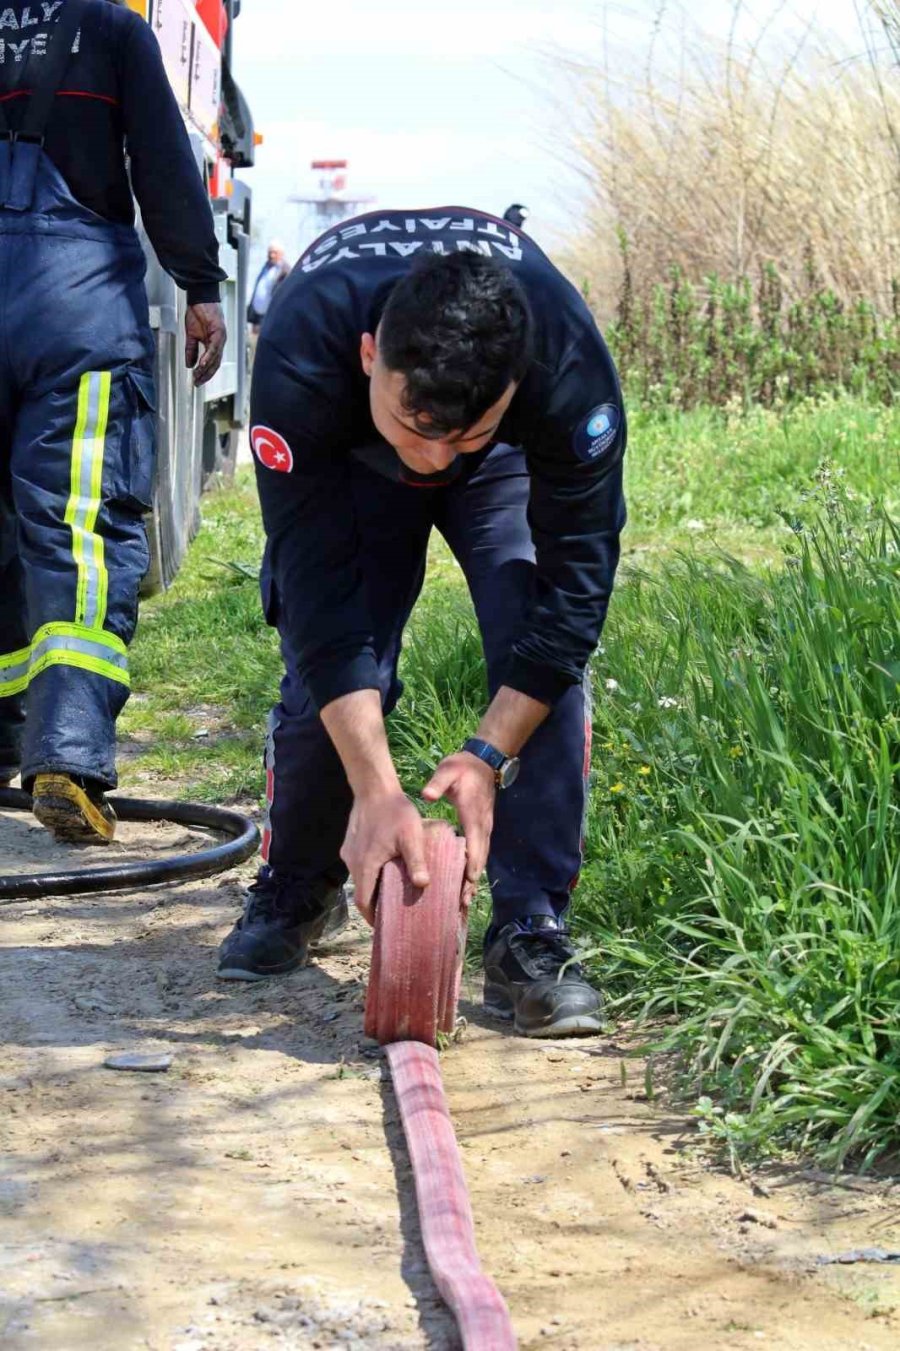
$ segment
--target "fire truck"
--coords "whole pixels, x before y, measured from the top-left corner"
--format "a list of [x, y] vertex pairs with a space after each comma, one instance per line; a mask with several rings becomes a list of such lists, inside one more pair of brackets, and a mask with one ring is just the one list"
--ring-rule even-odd
[[167, 74], [183, 114], [196, 160], [209, 193], [219, 246], [219, 261], [227, 276], [221, 295], [229, 337], [221, 367], [212, 381], [196, 390], [183, 359], [185, 296], [160, 265], [145, 234], [141, 232], [148, 263], [146, 282], [156, 345], [158, 464], [153, 507], [148, 523], [152, 562], [144, 587], [147, 594], [167, 587], [177, 572], [188, 545], [198, 529], [200, 493], [215, 476], [233, 476], [239, 431], [245, 419], [248, 393], [246, 323], [252, 197], [247, 186], [234, 178], [234, 170], [253, 166], [257, 141], [249, 108], [232, 76], [233, 31], [242, 0], [125, 0], [151, 26], [159, 42]]

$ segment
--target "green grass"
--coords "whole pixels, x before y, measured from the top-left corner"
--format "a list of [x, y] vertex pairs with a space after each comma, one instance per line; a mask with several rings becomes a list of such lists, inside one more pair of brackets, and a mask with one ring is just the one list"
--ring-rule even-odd
[[[725, 555], [691, 548], [652, 572], [626, 574], [616, 596], [604, 647], [595, 661], [595, 742], [585, 861], [574, 917], [592, 968], [618, 1011], [669, 1026], [663, 1047], [680, 1052], [682, 1085], [697, 1099], [703, 1128], [726, 1142], [733, 1155], [791, 1147], [839, 1164], [848, 1158], [865, 1164], [900, 1145], [900, 530], [884, 512], [848, 498], [841, 479], [825, 468], [793, 526], [783, 562], [758, 569]], [[411, 697], [397, 712], [392, 740], [409, 783], [421, 782], [421, 766], [454, 748], [484, 693], [475, 632], [457, 593], [420, 615], [403, 670]]]
[[841, 467], [849, 488], [868, 498], [885, 497], [890, 510], [900, 507], [900, 407], [884, 407], [842, 398], [809, 403], [780, 413], [759, 408], [743, 415], [710, 408], [663, 413], [630, 412], [627, 481], [630, 521], [625, 540], [626, 548], [671, 546], [688, 537], [714, 540], [718, 545], [754, 554], [781, 539], [782, 513], [795, 514], [811, 485], [818, 464], [829, 459]]
[[204, 526], [170, 592], [144, 602], [131, 658], [134, 693], [119, 722], [119, 732], [134, 753], [119, 765], [123, 784], [167, 792], [172, 780], [177, 780], [178, 791], [202, 800], [228, 802], [259, 799], [261, 788], [260, 750], [266, 711], [276, 698], [281, 667], [276, 635], [263, 620], [255, 579], [228, 565], [237, 559], [257, 568], [262, 546], [262, 529], [251, 475], [244, 472], [236, 488], [212, 494], [203, 501]]
[[[900, 411], [844, 400], [736, 419], [707, 411], [632, 418], [628, 490], [631, 515], [622, 573], [594, 670], [596, 701], [592, 793], [576, 925], [614, 1011], [662, 1023], [703, 1128], [737, 1155], [786, 1148], [865, 1165], [900, 1145], [900, 544], [894, 519], [900, 487]], [[254, 798], [262, 789], [259, 754], [266, 711], [277, 692], [279, 666], [276, 642], [262, 621], [255, 582], [211, 559], [257, 565], [261, 533], [248, 477], [206, 504], [204, 529], [175, 588], [145, 606], [134, 654], [136, 697], [121, 722], [139, 750], [126, 769], [208, 798]], [[459, 570], [440, 543], [432, 552], [429, 580], [409, 631], [401, 669], [407, 691], [390, 723], [392, 745], [405, 785], [416, 792], [437, 760], [470, 733], [486, 698], [480, 646]]]

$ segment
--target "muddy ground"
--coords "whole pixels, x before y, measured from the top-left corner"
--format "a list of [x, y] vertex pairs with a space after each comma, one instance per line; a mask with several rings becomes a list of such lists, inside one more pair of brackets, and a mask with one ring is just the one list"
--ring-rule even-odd
[[[384, 1063], [360, 1035], [369, 940], [361, 924], [334, 941], [311, 968], [278, 982], [249, 986], [215, 982], [215, 948], [237, 913], [247, 865], [218, 879], [140, 892], [26, 901], [0, 909], [0, 1344], [6, 1348], [152, 1348], [164, 1351], [231, 1351], [276, 1347], [441, 1349], [457, 1347], [454, 1328], [430, 1283], [418, 1236], [408, 1164]], [[444, 1055], [445, 1080], [467, 1171], [483, 1258], [508, 1300], [522, 1347], [572, 1351], [692, 1351], [696, 1348], [895, 1348], [900, 1334], [900, 1266], [821, 1262], [861, 1248], [900, 1249], [900, 1185], [844, 1177], [836, 1185], [812, 1170], [770, 1170], [739, 1181], [707, 1160], [689, 1114], [644, 1099], [642, 1067], [629, 1058], [624, 1033], [571, 1043], [525, 1042], [481, 1017], [474, 980], [465, 991], [466, 1039]], [[57, 864], [72, 857], [22, 815], [0, 814], [0, 874]], [[117, 857], [198, 846], [182, 827], [122, 827]], [[105, 1069], [106, 1055], [122, 1050], [165, 1051], [174, 1057], [169, 1072], [153, 1075]]]

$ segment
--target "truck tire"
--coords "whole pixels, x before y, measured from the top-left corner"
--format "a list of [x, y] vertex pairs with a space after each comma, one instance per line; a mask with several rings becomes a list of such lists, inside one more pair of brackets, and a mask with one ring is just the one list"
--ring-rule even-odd
[[233, 483], [236, 469], [240, 432], [236, 430], [220, 433], [216, 424], [211, 418], [207, 418], [204, 428], [202, 478], [202, 489], [204, 493], [215, 486], [228, 486]]
[[178, 318], [174, 331], [158, 329], [155, 370], [157, 395], [157, 460], [153, 508], [147, 520], [151, 557], [150, 569], [142, 585], [142, 594], [149, 595], [166, 588], [173, 580], [200, 523], [199, 503], [202, 477], [204, 411], [203, 396], [194, 389], [191, 374], [184, 365], [183, 345], [184, 295], [179, 291]]

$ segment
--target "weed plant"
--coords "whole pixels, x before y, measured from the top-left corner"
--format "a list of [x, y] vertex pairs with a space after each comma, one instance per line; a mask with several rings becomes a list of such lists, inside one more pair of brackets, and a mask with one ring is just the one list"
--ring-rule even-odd
[[789, 303], [775, 262], [765, 263], [755, 286], [747, 276], [727, 282], [712, 274], [701, 284], [690, 283], [680, 265], [670, 267], [668, 283], [656, 283], [644, 298], [633, 287], [629, 245], [620, 233], [624, 278], [616, 317], [606, 333], [629, 398], [646, 411], [722, 405], [743, 410], [756, 406], [778, 409], [800, 400], [847, 392], [874, 402], [892, 403], [900, 393], [900, 281], [892, 281], [890, 314], [880, 318], [873, 304], [864, 298], [848, 303], [820, 281], [812, 254], [808, 251], [805, 289]]

